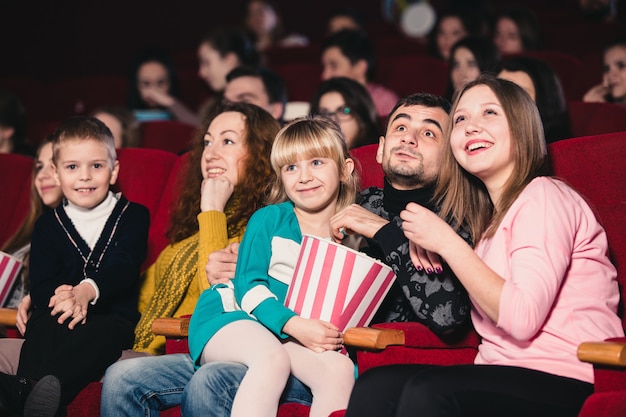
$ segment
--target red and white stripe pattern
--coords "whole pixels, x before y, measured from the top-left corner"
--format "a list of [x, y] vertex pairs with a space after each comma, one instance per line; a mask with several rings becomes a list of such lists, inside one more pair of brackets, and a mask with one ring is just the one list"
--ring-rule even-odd
[[342, 332], [350, 327], [367, 326], [370, 322], [391, 286], [395, 278], [393, 271], [386, 265], [366, 255], [331, 241], [305, 235], [302, 242], [300, 254], [286, 299], [284, 304], [303, 317], [323, 320], [335, 324]]
[[0, 306], [4, 305], [15, 282], [19, 274], [22, 264], [17, 258], [3, 252], [0, 252]]

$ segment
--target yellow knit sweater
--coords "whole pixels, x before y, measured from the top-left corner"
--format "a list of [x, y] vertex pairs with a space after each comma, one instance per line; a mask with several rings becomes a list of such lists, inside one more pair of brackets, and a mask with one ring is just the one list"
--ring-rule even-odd
[[230, 242], [240, 242], [243, 235], [243, 230], [236, 236], [228, 237], [227, 228], [227, 217], [222, 211], [201, 212], [198, 216], [199, 232], [183, 240], [167, 246], [161, 253], [155, 263], [147, 269], [140, 292], [139, 311], [143, 314], [135, 331], [136, 338], [134, 350], [147, 352], [153, 354], [160, 354], [164, 352], [165, 338], [161, 336], [155, 336], [150, 330], [153, 320], [159, 317], [177, 317], [192, 314], [200, 294], [209, 287], [206, 275], [205, 267], [210, 253], [225, 248]]

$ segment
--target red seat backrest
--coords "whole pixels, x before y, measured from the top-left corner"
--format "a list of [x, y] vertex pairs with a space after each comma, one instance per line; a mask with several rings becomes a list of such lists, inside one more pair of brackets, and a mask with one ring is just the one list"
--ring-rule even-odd
[[359, 174], [361, 182], [361, 189], [365, 189], [372, 186], [382, 188], [384, 183], [384, 174], [381, 166], [376, 160], [376, 153], [378, 148], [378, 144], [372, 144], [351, 149], [350, 152], [351, 156], [355, 159], [355, 165], [356, 169]]
[[0, 153], [0, 184], [2, 187], [2, 198], [0, 198], [0, 247], [4, 244], [17, 230], [26, 217], [29, 209], [30, 199], [30, 191], [34, 161], [32, 158], [16, 154], [8, 154]]
[[177, 121], [162, 120], [160, 121], [153, 121], [143, 122], [140, 127], [141, 137], [141, 147], [146, 148], [154, 148], [172, 152], [176, 154], [182, 153], [188, 149], [196, 136], [197, 130], [195, 126]]
[[579, 101], [569, 101], [568, 106], [573, 137], [577, 137], [602, 134], [606, 133], [626, 131], [626, 106], [610, 103], [591, 103]]
[[443, 60], [425, 55], [399, 55], [397, 56], [390, 56], [387, 62], [378, 66], [376, 79], [383, 85], [394, 91], [402, 97], [413, 93], [424, 92], [444, 96], [448, 80], [447, 64]]
[[[620, 282], [622, 294], [622, 303], [626, 298], [626, 170], [623, 165], [626, 158], [626, 132], [574, 138], [555, 142], [549, 145], [549, 149], [554, 175], [564, 179], [584, 196], [591, 203], [606, 231], [612, 260], [618, 270], [618, 278]], [[626, 328], [626, 318], [622, 314], [624, 327]]]
[[149, 265], [155, 261], [162, 249], [166, 247], [169, 241], [166, 237], [166, 233], [169, 227], [171, 214], [173, 205], [180, 194], [181, 177], [184, 173], [187, 161], [191, 153], [188, 152], [176, 158], [163, 189], [159, 205], [154, 217], [151, 220], [149, 239], [155, 250], [150, 253], [145, 265]]
[[294, 61], [296, 62], [278, 62], [270, 64], [269, 68], [281, 76], [285, 83], [287, 91], [287, 97], [288, 101], [300, 101], [309, 102], [316, 91], [321, 81], [322, 68], [319, 62]]
[[148, 255], [142, 269], [144, 269], [152, 263], [165, 246], [162, 239], [152, 239], [152, 231], [163, 195], [167, 193], [167, 184], [172, 170], [179, 157], [173, 153], [155, 149], [125, 148], [117, 150], [120, 169], [117, 183], [114, 189], [123, 193], [125, 197], [131, 201], [141, 204], [147, 207], [150, 213], [151, 223], [148, 247]]

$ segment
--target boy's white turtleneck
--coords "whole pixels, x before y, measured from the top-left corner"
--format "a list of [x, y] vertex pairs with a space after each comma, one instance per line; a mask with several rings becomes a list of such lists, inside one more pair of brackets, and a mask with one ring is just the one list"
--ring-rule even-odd
[[95, 207], [88, 209], [79, 207], [68, 201], [65, 207], [66, 214], [70, 219], [80, 235], [88, 244], [89, 248], [93, 250], [103, 230], [105, 224], [113, 210], [119, 198], [113, 192], [109, 191], [106, 198], [99, 204]]

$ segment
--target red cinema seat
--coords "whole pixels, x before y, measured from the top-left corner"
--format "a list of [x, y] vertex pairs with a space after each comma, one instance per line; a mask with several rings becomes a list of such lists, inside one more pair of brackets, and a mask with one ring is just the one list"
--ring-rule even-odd
[[2, 197], [0, 201], [0, 239], [0, 247], [15, 233], [26, 217], [29, 209], [30, 199], [30, 192], [32, 177], [34, 160], [32, 158], [16, 154], [8, 154], [0, 153], [0, 183], [2, 186]]
[[176, 154], [180, 154], [189, 149], [196, 134], [196, 127], [182, 122], [176, 121], [165, 120], [163, 121], [151, 121], [142, 123], [140, 127], [141, 137], [141, 147], [146, 148], [154, 148], [172, 152]]
[[610, 103], [593, 103], [578, 101], [570, 101], [568, 103], [572, 132], [575, 137], [604, 134], [606, 133], [626, 131], [626, 106]]

